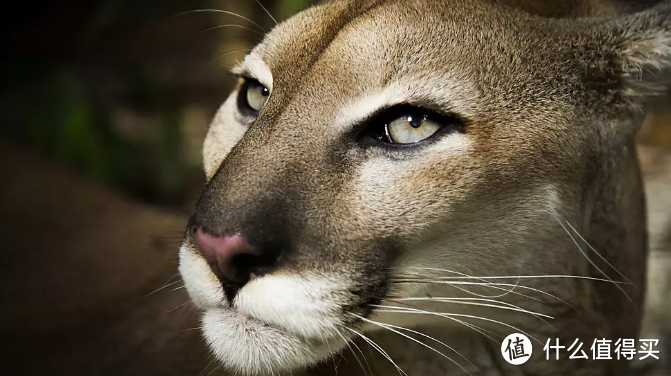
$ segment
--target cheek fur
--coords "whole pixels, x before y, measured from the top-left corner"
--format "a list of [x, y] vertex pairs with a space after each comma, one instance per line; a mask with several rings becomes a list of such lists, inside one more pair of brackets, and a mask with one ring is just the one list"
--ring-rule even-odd
[[233, 92], [220, 108], [211, 124], [204, 142], [203, 149], [203, 160], [205, 173], [208, 179], [212, 177], [221, 163], [237, 143], [242, 139], [248, 128], [248, 126], [239, 122], [236, 118], [236, 100], [237, 92]]

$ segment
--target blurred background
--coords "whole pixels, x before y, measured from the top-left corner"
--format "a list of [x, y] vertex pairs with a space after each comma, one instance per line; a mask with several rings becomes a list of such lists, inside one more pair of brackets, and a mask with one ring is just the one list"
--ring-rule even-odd
[[[0, 238], [3, 242], [0, 266], [0, 364], [15, 375], [217, 375], [217, 368], [198, 335], [196, 318], [176, 273], [176, 253], [187, 216], [203, 184], [200, 149], [209, 122], [235, 82], [227, 70], [250, 50], [275, 23], [310, 5], [314, 0], [78, 0], [54, 1], [36, 0], [29, 2], [14, 2], [1, 12], [0, 111]], [[639, 138], [656, 234], [652, 246], [657, 258], [653, 263], [654, 297], [662, 308], [671, 303], [671, 256], [671, 170], [671, 99], [663, 95], [651, 104]], [[653, 336], [671, 332], [669, 310], [657, 309], [647, 317], [646, 327]]]
[[208, 123], [229, 92], [233, 81], [227, 70], [246, 54], [275, 23], [262, 6], [278, 21], [308, 6], [313, 0], [240, 0], [148, 0], [141, 2], [126, 0], [88, 0], [17, 2], [2, 14], [2, 70], [4, 78], [0, 91], [0, 119], [2, 136], [38, 151], [52, 160], [71, 166], [78, 171], [140, 200], [181, 210], [188, 208], [203, 181], [200, 165], [200, 147]]

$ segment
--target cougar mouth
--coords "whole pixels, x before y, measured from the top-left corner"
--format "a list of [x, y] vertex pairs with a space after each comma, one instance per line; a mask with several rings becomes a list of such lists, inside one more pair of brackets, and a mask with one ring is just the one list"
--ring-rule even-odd
[[296, 275], [284, 273], [271, 273], [251, 280], [241, 288], [233, 299], [226, 295], [224, 287], [213, 273], [206, 260], [185, 241], [180, 251], [180, 269], [186, 289], [195, 305], [203, 311], [202, 330], [211, 350], [225, 367], [240, 373], [252, 375], [267, 374], [304, 368], [327, 358], [344, 347], [352, 335], [345, 328], [351, 325], [351, 319], [347, 313], [354, 306], [352, 293], [338, 279], [321, 274], [307, 275]]

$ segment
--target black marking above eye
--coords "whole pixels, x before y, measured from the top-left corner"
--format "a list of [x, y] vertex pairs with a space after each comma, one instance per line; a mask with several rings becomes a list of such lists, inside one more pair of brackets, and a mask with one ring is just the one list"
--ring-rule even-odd
[[443, 134], [453, 132], [464, 133], [466, 122], [460, 117], [453, 114], [444, 114], [427, 108], [406, 104], [402, 104], [380, 110], [363, 122], [359, 129], [357, 139], [364, 142], [374, 141], [376, 144], [397, 147], [407, 147], [425, 143]]

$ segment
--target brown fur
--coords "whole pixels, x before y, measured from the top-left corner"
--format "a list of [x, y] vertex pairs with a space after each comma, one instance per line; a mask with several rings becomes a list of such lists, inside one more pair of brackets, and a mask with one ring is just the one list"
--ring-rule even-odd
[[[427, 293], [456, 297], [463, 293], [440, 286], [422, 290], [404, 289], [388, 282], [419, 266], [451, 269], [477, 276], [542, 275], [575, 275], [632, 282], [621, 284], [573, 279], [531, 279], [526, 286], [549, 292], [571, 305], [540, 296], [541, 304], [508, 294], [503, 300], [554, 316], [552, 330], [534, 320], [516, 317], [491, 310], [455, 310], [508, 321], [543, 340], [557, 337], [567, 346], [580, 337], [588, 349], [595, 338], [636, 338], [640, 326], [646, 267], [645, 203], [633, 138], [639, 128], [642, 100], [657, 89], [655, 80], [642, 73], [669, 65], [671, 54], [671, 1], [635, 15], [621, 15], [623, 8], [593, 1], [559, 2], [556, 7], [544, 3], [461, 0], [447, 1], [329, 1], [295, 16], [273, 30], [253, 52], [272, 72], [272, 95], [256, 119], [237, 117], [234, 100], [229, 100], [211, 126], [204, 152], [209, 180], [190, 221], [217, 235], [240, 231], [255, 243], [281, 244], [285, 251], [271, 274], [294, 275], [309, 273], [326, 276], [335, 269], [350, 287], [329, 297], [343, 308], [339, 323], [368, 331], [372, 327], [347, 315], [353, 313], [389, 323], [433, 328], [444, 325], [429, 317], [413, 321], [378, 313], [368, 303], [395, 295], [418, 296]], [[471, 145], [461, 153], [442, 148], [441, 139], [428, 146], [404, 151], [362, 146], [352, 134], [361, 122], [343, 123], [341, 111], [357, 99], [399, 82], [411, 88], [410, 103], [451, 112], [467, 120], [464, 136]], [[622, 361], [544, 361], [542, 346], [537, 346], [532, 360], [518, 370], [500, 366], [503, 374], [522, 371], [529, 375], [625, 375], [628, 365]], [[509, 335], [509, 328], [479, 323], [498, 334]], [[184, 276], [190, 292], [196, 293], [195, 277]], [[586, 241], [567, 233], [570, 224]], [[183, 252], [194, 252], [187, 235]]]

